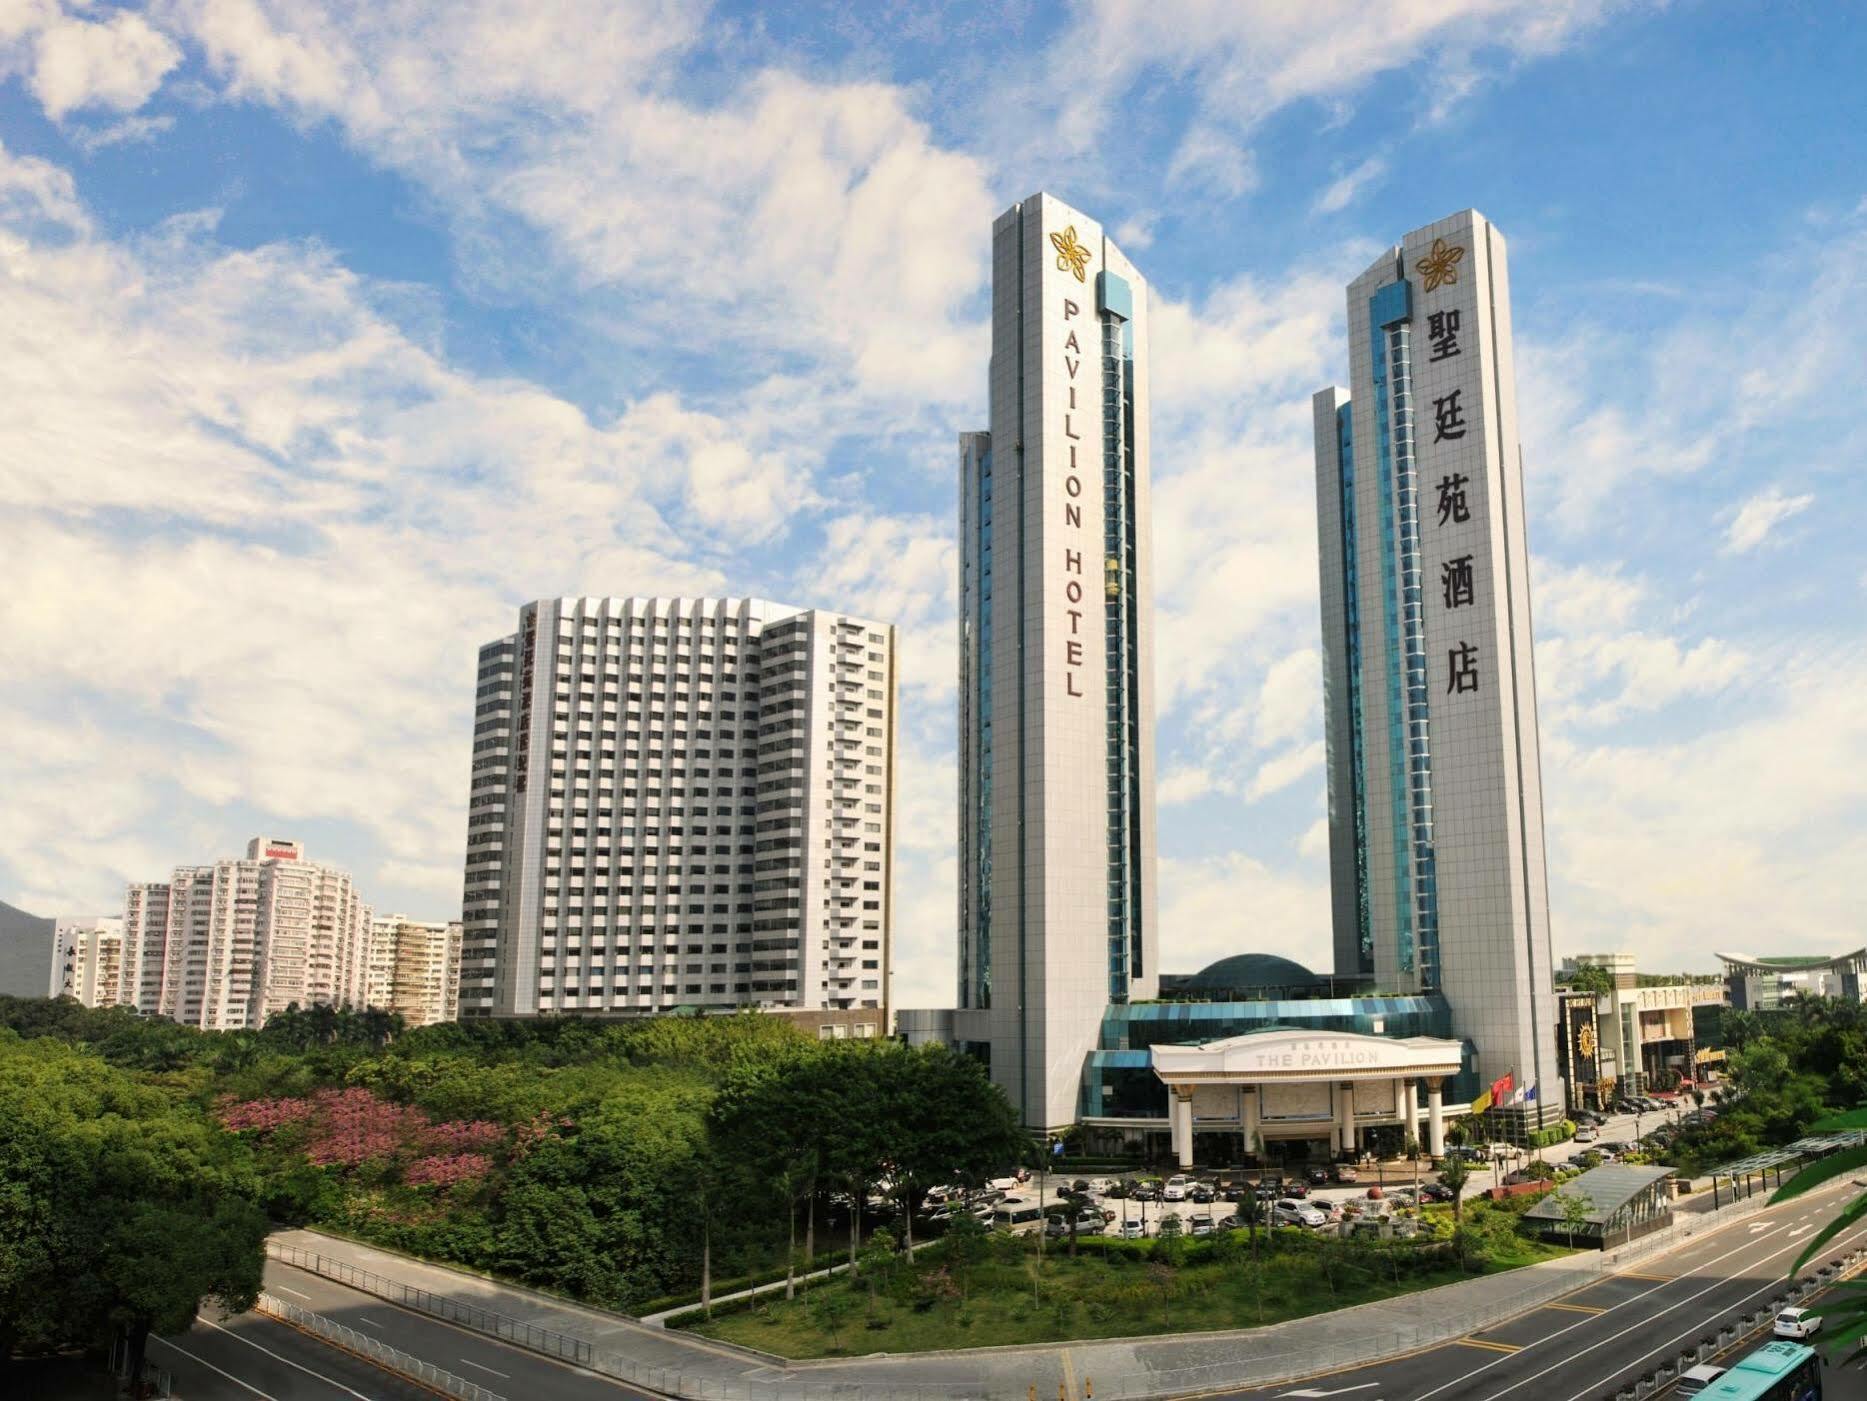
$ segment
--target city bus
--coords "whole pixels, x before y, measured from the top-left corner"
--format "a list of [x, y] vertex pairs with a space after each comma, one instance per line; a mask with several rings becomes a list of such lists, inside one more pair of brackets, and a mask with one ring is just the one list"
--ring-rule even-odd
[[1722, 1377], [1697, 1395], [1696, 1401], [1817, 1401], [1822, 1395], [1821, 1361], [1814, 1349], [1791, 1342], [1774, 1341], [1759, 1348], [1733, 1365]]

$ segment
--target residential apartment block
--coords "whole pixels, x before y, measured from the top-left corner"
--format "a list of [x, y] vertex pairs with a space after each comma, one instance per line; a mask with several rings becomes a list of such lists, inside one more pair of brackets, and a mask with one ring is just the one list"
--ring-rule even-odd
[[591, 1012], [640, 1016], [680, 1007], [877, 1008], [887, 1023], [895, 757], [896, 640], [891, 624], [748, 598], [589, 597], [539, 600], [521, 607], [517, 630], [480, 650], [464, 885], [461, 1017]]
[[126, 983], [123, 973], [125, 926], [122, 917], [107, 916], [90, 918], [59, 918], [55, 923], [52, 986], [47, 990], [52, 997], [69, 996], [90, 1007], [106, 1007], [120, 1004]]
[[248, 844], [245, 858], [175, 868], [168, 882], [131, 884], [126, 895], [119, 999], [144, 1011], [208, 1030], [257, 1027], [272, 1013], [293, 1004], [362, 1005], [371, 914], [346, 871], [306, 860], [299, 842], [259, 837]]
[[423, 922], [398, 914], [375, 918], [371, 926], [363, 1005], [400, 1014], [410, 1028], [457, 1019], [462, 927], [460, 922]]

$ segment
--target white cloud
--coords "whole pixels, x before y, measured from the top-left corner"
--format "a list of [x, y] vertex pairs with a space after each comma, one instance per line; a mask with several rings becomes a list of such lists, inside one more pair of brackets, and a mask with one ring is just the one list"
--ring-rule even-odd
[[1322, 768], [1325, 758], [1325, 747], [1321, 739], [1285, 752], [1268, 760], [1260, 766], [1247, 791], [1247, 797], [1254, 801], [1286, 788], [1301, 778]]
[[1205, 768], [1193, 765], [1183, 765], [1169, 770], [1158, 778], [1156, 785], [1156, 802], [1162, 807], [1191, 802], [1218, 790], [1218, 784], [1213, 774]]
[[1313, 207], [1317, 213], [1335, 213], [1347, 207], [1365, 187], [1385, 174], [1387, 162], [1377, 157], [1370, 157], [1332, 182], [1316, 200]]
[[1320, 727], [1322, 696], [1321, 658], [1317, 649], [1305, 647], [1270, 665], [1260, 691], [1255, 728], [1256, 743], [1266, 747], [1314, 734]]
[[1319, 971], [1327, 971], [1334, 962], [1327, 881], [1297, 871], [1275, 869], [1243, 853], [1198, 860], [1160, 860], [1161, 966], [1168, 971], [1193, 972], [1220, 958], [1247, 951], [1282, 955]]
[[558, 0], [527, 7], [523, 16], [490, 1], [438, 8], [409, 2], [357, 11], [313, 0], [288, 8], [271, 0], [171, 0], [169, 20], [200, 44], [230, 97], [266, 101], [309, 120], [333, 118], [371, 158], [431, 188], [453, 211], [476, 277], [494, 283], [543, 278], [616, 303], [619, 336], [703, 352], [729, 336], [762, 374], [791, 356], [828, 367], [891, 402], [953, 401], [976, 393], [979, 332], [974, 303], [986, 261], [985, 229], [997, 208], [980, 161], [938, 145], [898, 89], [878, 82], [822, 83], [772, 68], [749, 76], [708, 104], [677, 99], [666, 74], [700, 41], [700, 12], [657, 0]]
[[1436, 75], [1450, 71], [1476, 74], [1482, 64], [1494, 68], [1556, 52], [1593, 27], [1614, 7], [1610, 0], [1409, 0], [1372, 7], [1357, 0], [1316, 0], [1300, 5], [1239, 4], [1215, 0], [1169, 6], [1131, 0], [1081, 9], [1053, 44], [1044, 79], [1024, 101], [1054, 108], [1058, 143], [1081, 154], [1103, 144], [1130, 94], [1164, 80], [1191, 87], [1197, 115], [1192, 125], [1201, 149], [1216, 149], [1229, 138], [1234, 146], [1269, 115], [1292, 104], [1312, 100], [1339, 105], [1356, 96], [1373, 77], [1431, 58], [1436, 77], [1423, 91], [1443, 104], [1445, 96]]
[[90, 9], [80, 1], [68, 11], [53, 0], [16, 0], [9, 15], [0, 19], [0, 77], [13, 69], [25, 72], [30, 90], [53, 121], [63, 121], [71, 112], [92, 107], [131, 113], [145, 104], [182, 57], [179, 47], [140, 15], [123, 9], [96, 21], [82, 16]]
[[1814, 502], [1813, 494], [1787, 496], [1776, 485], [1744, 501], [1736, 511], [1726, 531], [1724, 547], [1727, 553], [1744, 553], [1756, 548], [1765, 542], [1778, 525], [1806, 510]]
[[1710, 967], [1714, 950], [1768, 943], [1822, 951], [1859, 944], [1858, 893], [1852, 876], [1867, 859], [1867, 711], [1857, 703], [1867, 677], [1855, 662], [1859, 646], [1837, 637], [1795, 651], [1709, 713], [1690, 737], [1641, 745], [1606, 737], [1586, 743], [1557, 728], [1545, 728], [1544, 768], [1552, 876], [1553, 927], [1559, 952], [1586, 947], [1628, 948], [1649, 968]]

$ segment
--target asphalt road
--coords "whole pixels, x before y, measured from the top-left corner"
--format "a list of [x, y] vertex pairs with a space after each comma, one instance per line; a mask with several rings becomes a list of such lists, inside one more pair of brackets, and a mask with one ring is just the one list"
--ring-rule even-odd
[[[281, 1401], [331, 1401], [335, 1398], [427, 1398], [435, 1394], [271, 1318], [249, 1314], [229, 1319], [203, 1317], [186, 1336], [151, 1340], [150, 1359], [177, 1377], [176, 1392], [192, 1401], [253, 1401], [254, 1396]], [[267, 1261], [265, 1287], [269, 1293], [517, 1401], [627, 1401], [651, 1394], [454, 1326], [275, 1261]]]
[[[1340, 1395], [1360, 1401], [1588, 1401], [1609, 1396], [1739, 1315], [1768, 1306], [1811, 1235], [1850, 1199], [1853, 1193], [1830, 1191], [1811, 1201], [1795, 1201], [1730, 1225], [1664, 1255], [1651, 1257], [1517, 1318], [1406, 1357], [1299, 1381], [1229, 1393], [1238, 1396], [1322, 1397]], [[1811, 1270], [1854, 1246], [1867, 1246], [1867, 1225], [1838, 1237], [1810, 1266]], [[1858, 1375], [1830, 1369], [1832, 1396], [1867, 1395]], [[1738, 1357], [1768, 1339], [1759, 1335], [1733, 1349]]]

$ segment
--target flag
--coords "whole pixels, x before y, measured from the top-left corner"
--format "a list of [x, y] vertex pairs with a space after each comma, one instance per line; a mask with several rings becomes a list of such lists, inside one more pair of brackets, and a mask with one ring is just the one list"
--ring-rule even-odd
[[1486, 1090], [1477, 1097], [1472, 1103], [1469, 1112], [1474, 1115], [1481, 1114], [1490, 1108], [1493, 1101], [1491, 1090]]
[[1526, 1103], [1536, 1102], [1538, 1093], [1536, 1084], [1531, 1084], [1523, 1093], [1523, 1102]]
[[1508, 1072], [1491, 1085], [1489, 1093], [1490, 1099], [1493, 1104], [1500, 1104], [1505, 1102], [1512, 1088], [1514, 1079], [1514, 1072]]

